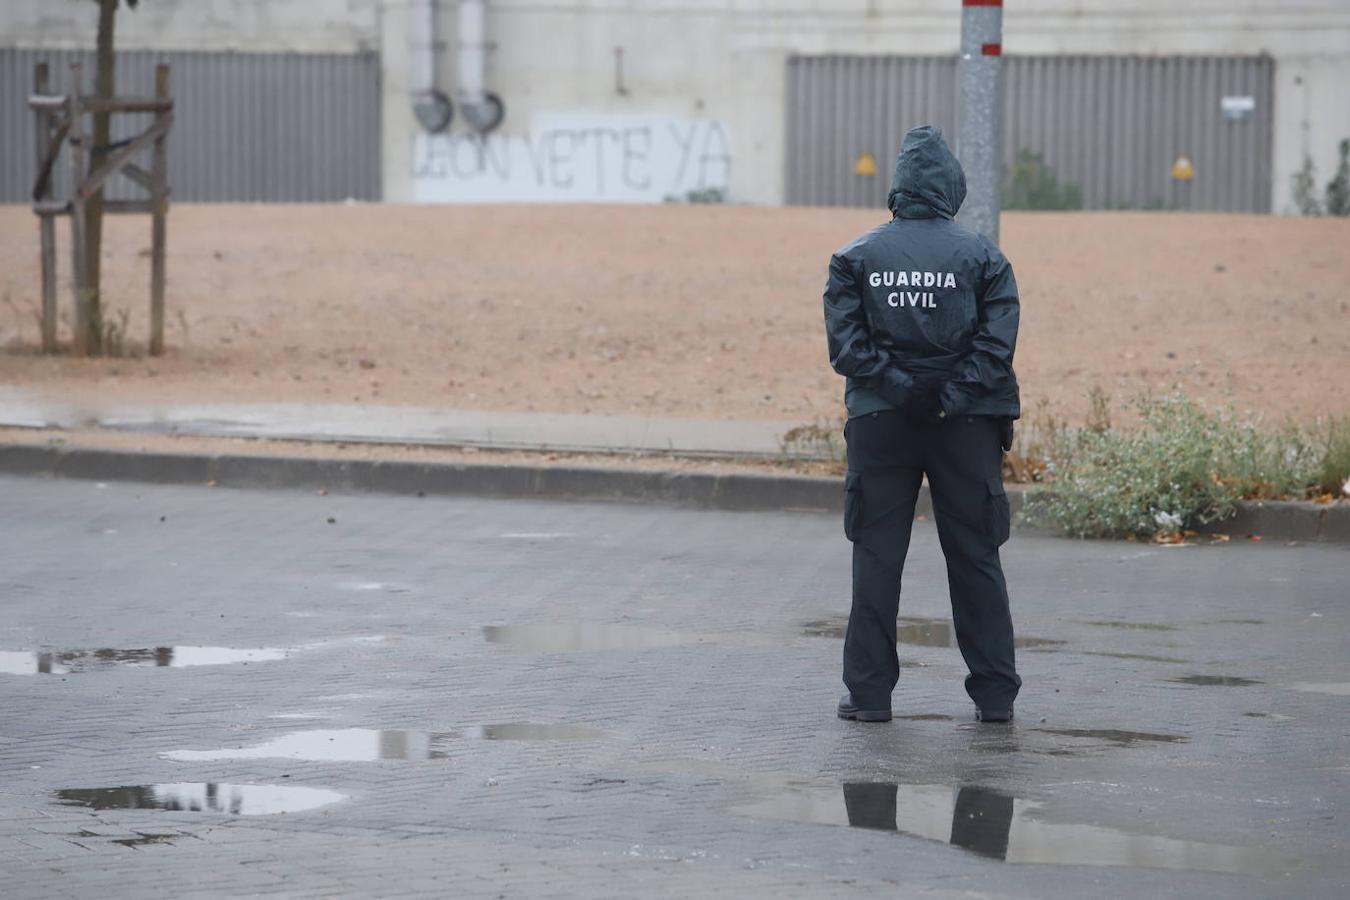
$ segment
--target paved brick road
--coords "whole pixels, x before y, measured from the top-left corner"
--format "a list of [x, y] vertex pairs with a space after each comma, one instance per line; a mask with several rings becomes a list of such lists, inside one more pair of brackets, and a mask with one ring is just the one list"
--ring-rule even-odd
[[[903, 677], [893, 724], [864, 727], [835, 720], [840, 642], [830, 636], [847, 609], [847, 547], [832, 516], [712, 513], [617, 505], [335, 496], [0, 478], [0, 894], [15, 898], [264, 895], [493, 896], [1344, 896], [1350, 885], [1344, 810], [1350, 771], [1349, 550], [1270, 543], [1172, 548], [1016, 536], [1006, 551], [1026, 683], [1015, 727], [973, 725], [946, 627], [943, 570], [931, 525], [920, 524], [906, 581]], [[122, 809], [127, 801], [207, 808], [206, 812]], [[161, 784], [110, 796], [91, 789]]]

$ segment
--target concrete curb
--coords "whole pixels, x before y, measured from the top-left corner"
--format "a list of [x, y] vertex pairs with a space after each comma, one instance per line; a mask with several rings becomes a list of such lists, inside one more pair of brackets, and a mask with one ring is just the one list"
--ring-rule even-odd
[[1230, 534], [1269, 537], [1289, 540], [1350, 543], [1350, 503], [1343, 501], [1327, 504], [1296, 501], [1249, 501], [1240, 503], [1237, 515], [1219, 524]]
[[842, 511], [841, 479], [793, 475], [651, 471], [615, 468], [392, 461], [222, 454], [192, 454], [0, 444], [0, 474], [173, 484], [214, 484], [222, 487], [388, 493], [410, 495], [446, 495], [649, 502], [708, 509]]
[[[795, 510], [834, 513], [842, 512], [842, 478], [773, 474], [681, 472], [550, 466], [327, 459], [310, 457], [192, 454], [0, 444], [0, 474], [173, 484], [210, 484], [232, 488], [318, 490], [416, 495], [450, 495], [636, 502], [733, 511]], [[1293, 501], [1241, 502], [1236, 517], [1212, 526], [1214, 532], [1285, 540], [1350, 543], [1350, 503], [1318, 504]], [[1008, 496], [1016, 520], [1027, 492], [1010, 487]], [[925, 484], [915, 513], [931, 517], [931, 504]]]

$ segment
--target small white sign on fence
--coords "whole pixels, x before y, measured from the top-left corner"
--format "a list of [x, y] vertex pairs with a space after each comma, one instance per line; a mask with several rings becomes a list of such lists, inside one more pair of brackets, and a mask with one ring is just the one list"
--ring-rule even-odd
[[1225, 119], [1234, 120], [1242, 120], [1251, 116], [1255, 109], [1255, 97], [1247, 95], [1230, 95], [1221, 97], [1220, 108]]

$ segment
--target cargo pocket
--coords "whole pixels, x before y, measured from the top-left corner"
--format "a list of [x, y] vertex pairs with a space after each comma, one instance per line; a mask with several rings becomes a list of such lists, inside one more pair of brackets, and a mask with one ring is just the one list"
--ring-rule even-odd
[[997, 545], [1001, 545], [1008, 540], [1010, 533], [1010, 506], [1001, 477], [992, 477], [987, 480], [988, 497], [986, 502], [985, 523], [986, 532]]
[[851, 541], [856, 540], [857, 528], [861, 520], [862, 512], [861, 481], [861, 473], [850, 471], [846, 473], [845, 484], [844, 509], [844, 532], [847, 539]]

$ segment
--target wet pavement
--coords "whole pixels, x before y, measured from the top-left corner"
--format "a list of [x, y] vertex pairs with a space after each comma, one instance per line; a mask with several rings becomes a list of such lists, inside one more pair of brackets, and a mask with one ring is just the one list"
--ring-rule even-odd
[[947, 611], [943, 565], [930, 522], [917, 522], [898, 628], [903, 669], [892, 723], [859, 726], [833, 717], [848, 599], [848, 548], [832, 515], [712, 513], [619, 505], [341, 496], [0, 478], [0, 895], [17, 898], [138, 896], [173, 884], [173, 895], [394, 896], [1106, 896], [1343, 897], [1350, 891], [1344, 806], [1350, 791], [1350, 597], [1344, 587], [1350, 551], [1335, 546], [1221, 545], [1180, 549], [1017, 535], [1005, 550], [1024, 687], [1014, 724], [974, 724]]

